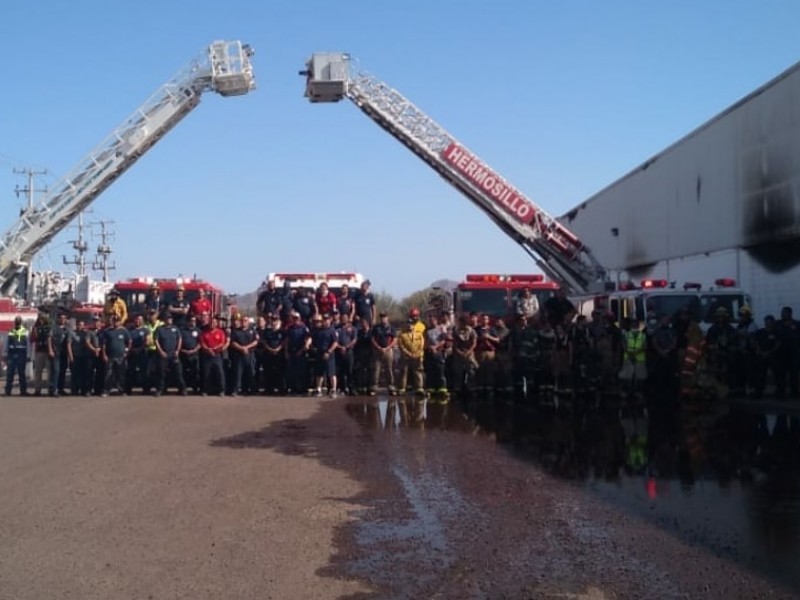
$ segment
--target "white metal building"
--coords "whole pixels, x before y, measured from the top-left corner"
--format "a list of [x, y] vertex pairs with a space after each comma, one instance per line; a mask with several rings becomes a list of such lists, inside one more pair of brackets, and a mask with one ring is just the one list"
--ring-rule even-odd
[[790, 305], [800, 314], [800, 63], [798, 63], [559, 219], [585, 242], [616, 280], [663, 278], [680, 284], [689, 281], [711, 286], [717, 278], [735, 278], [752, 296], [757, 320], [769, 313], [778, 315], [781, 306]]

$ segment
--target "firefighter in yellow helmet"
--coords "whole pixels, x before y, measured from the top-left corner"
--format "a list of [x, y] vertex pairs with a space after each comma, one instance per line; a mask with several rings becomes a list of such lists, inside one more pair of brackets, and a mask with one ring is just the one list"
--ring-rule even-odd
[[112, 288], [108, 293], [103, 309], [104, 320], [107, 322], [111, 318], [115, 316], [119, 318], [121, 323], [126, 324], [128, 316], [127, 306], [124, 300], [120, 298], [118, 290]]

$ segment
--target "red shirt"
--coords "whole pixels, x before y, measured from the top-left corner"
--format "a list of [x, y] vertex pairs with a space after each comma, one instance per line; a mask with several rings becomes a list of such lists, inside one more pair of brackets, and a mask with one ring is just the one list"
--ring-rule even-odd
[[220, 351], [226, 340], [225, 332], [221, 328], [217, 327], [215, 328], [210, 327], [203, 329], [200, 336], [203, 347], [218, 351]]
[[191, 303], [191, 314], [195, 316], [199, 316], [204, 313], [210, 313], [212, 309], [211, 302], [208, 298], [202, 297], [204, 298], [199, 298]]
[[326, 294], [316, 294], [316, 302], [319, 314], [323, 315], [328, 314], [333, 314], [334, 308], [336, 307], [337, 301], [336, 296], [330, 291]]

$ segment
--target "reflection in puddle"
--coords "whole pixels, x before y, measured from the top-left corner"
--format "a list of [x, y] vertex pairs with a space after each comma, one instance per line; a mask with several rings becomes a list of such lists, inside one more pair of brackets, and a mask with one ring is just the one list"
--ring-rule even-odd
[[656, 403], [634, 407], [522, 407], [509, 402], [480, 401], [444, 404], [423, 400], [389, 398], [347, 404], [347, 412], [366, 428], [408, 437], [426, 443], [420, 432], [458, 432], [502, 444], [524, 460], [531, 461], [555, 476], [568, 478], [615, 507], [659, 524], [688, 542], [703, 545], [721, 555], [756, 568], [800, 590], [800, 488], [800, 417], [772, 407], [723, 405], [679, 408], [676, 404]]

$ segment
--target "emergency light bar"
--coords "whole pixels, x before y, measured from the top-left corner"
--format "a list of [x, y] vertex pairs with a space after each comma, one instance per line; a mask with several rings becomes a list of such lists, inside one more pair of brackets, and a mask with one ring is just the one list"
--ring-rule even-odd
[[715, 280], [715, 285], [722, 287], [736, 287], [736, 280], [731, 278], [721, 278]]
[[665, 288], [669, 285], [667, 280], [661, 279], [656, 280], [643, 280], [641, 283], [641, 288], [646, 289]]

